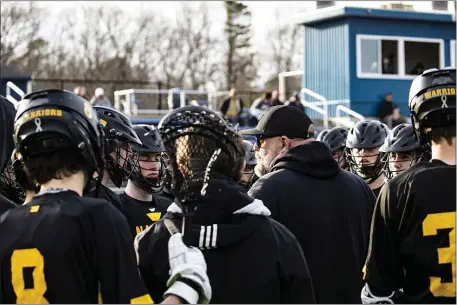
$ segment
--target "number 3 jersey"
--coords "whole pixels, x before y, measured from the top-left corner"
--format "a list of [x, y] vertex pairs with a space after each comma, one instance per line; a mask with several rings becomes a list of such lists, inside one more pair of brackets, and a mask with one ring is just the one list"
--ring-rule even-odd
[[403, 289], [397, 302], [406, 303], [456, 303], [456, 241], [455, 237], [456, 209], [456, 166], [451, 166], [437, 160], [433, 160], [415, 165], [387, 183], [382, 189], [376, 205], [372, 223], [370, 244], [365, 273], [365, 279], [372, 293], [376, 296], [384, 296]]
[[47, 193], [37, 196], [28, 204], [9, 210], [0, 217], [0, 303], [32, 303], [36, 304], [49, 303], [150, 303], [151, 300], [144, 287], [136, 265], [136, 258], [126, 220], [112, 205], [104, 200], [80, 197], [76, 192], [66, 190], [55, 193]]

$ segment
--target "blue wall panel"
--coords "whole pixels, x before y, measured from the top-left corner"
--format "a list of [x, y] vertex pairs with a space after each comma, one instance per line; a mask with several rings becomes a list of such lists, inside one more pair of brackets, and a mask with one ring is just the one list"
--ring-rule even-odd
[[[337, 20], [311, 27], [304, 26], [304, 65], [303, 86], [323, 96], [329, 100], [344, 99], [349, 99], [349, 64], [347, 59], [349, 56], [349, 31], [347, 23], [343, 20]], [[314, 101], [311, 97], [305, 96], [305, 100]]]
[[430, 22], [425, 21], [421, 22], [391, 20], [352, 18], [349, 21], [349, 47], [350, 77], [351, 81], [350, 86], [350, 91], [351, 109], [366, 116], [375, 116], [377, 108], [383, 97], [386, 92], [393, 92], [393, 101], [399, 105], [402, 114], [409, 115], [408, 107], [407, 105], [408, 101], [409, 87], [413, 80], [375, 79], [361, 79], [357, 78], [356, 61], [356, 34], [392, 36], [400, 36], [426, 38], [433, 38], [444, 39], [444, 54], [445, 58], [444, 62], [445, 66], [450, 65], [450, 45], [449, 41], [456, 38], [456, 33], [455, 24]]

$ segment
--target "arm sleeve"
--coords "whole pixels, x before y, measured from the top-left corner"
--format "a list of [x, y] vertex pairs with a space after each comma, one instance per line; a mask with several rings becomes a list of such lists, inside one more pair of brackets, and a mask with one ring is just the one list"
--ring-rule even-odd
[[[163, 296], [167, 288], [166, 284], [167, 280], [166, 278], [161, 278], [161, 275], [168, 274], [169, 267], [168, 260], [168, 250], [163, 249], [167, 249], [168, 237], [163, 239], [163, 227], [159, 225], [163, 221], [159, 221], [136, 236], [135, 241], [135, 251], [137, 252], [138, 264], [138, 268], [142, 277], [144, 285], [149, 293], [156, 302], [163, 301]], [[155, 263], [159, 263], [159, 266], [164, 269], [158, 270], [155, 267]], [[162, 244], [156, 247], [157, 242]], [[166, 254], [162, 252], [166, 250]]]
[[279, 262], [281, 283], [280, 281], [281, 297], [281, 304], [309, 304], [316, 303], [314, 293], [311, 276], [302, 249], [294, 235], [283, 226], [282, 229], [286, 236], [280, 244], [280, 257]]
[[398, 198], [395, 191], [392, 190], [388, 182], [382, 188], [375, 206], [371, 227], [369, 249], [364, 272], [364, 278], [375, 296], [383, 296], [388, 295], [402, 287], [403, 270], [400, 257], [398, 252], [399, 244], [398, 227], [395, 222], [395, 216], [397, 209]]
[[137, 266], [135, 254], [129, 230], [126, 219], [115, 208], [108, 204], [106, 204], [98, 210], [103, 213], [94, 219], [95, 247], [95, 267], [98, 273], [101, 297], [103, 303], [140, 304], [145, 304], [152, 303], [152, 299], [146, 291], [139, 272]]
[[253, 198], [261, 200], [264, 204], [271, 212], [271, 218], [277, 220], [280, 216], [279, 206], [277, 202], [280, 190], [276, 187], [273, 187], [269, 184], [274, 184], [264, 176], [258, 179], [251, 188], [248, 192], [248, 195]]

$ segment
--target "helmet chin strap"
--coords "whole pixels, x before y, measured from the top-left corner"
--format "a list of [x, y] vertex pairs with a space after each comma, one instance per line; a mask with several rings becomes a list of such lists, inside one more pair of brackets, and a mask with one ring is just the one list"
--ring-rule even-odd
[[143, 177], [138, 177], [140, 176], [136, 173], [129, 178], [137, 187], [148, 193], [157, 193], [161, 192], [163, 188], [163, 183], [159, 186], [155, 187], [152, 179], [148, 179]]

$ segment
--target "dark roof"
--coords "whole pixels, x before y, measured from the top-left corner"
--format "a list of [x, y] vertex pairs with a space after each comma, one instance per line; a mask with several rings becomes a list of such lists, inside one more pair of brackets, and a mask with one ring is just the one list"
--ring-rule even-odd
[[33, 77], [32, 76], [26, 73], [19, 68], [10, 66], [4, 64], [0, 64], [0, 78], [5, 79], [30, 79]]
[[313, 24], [342, 18], [353, 17], [377, 19], [403, 20], [428, 21], [442, 23], [456, 23], [453, 19], [453, 15], [447, 12], [423, 12], [404, 10], [386, 9], [351, 7], [337, 6], [333, 6], [303, 13], [295, 17], [295, 23], [303, 25], [313, 25]]

